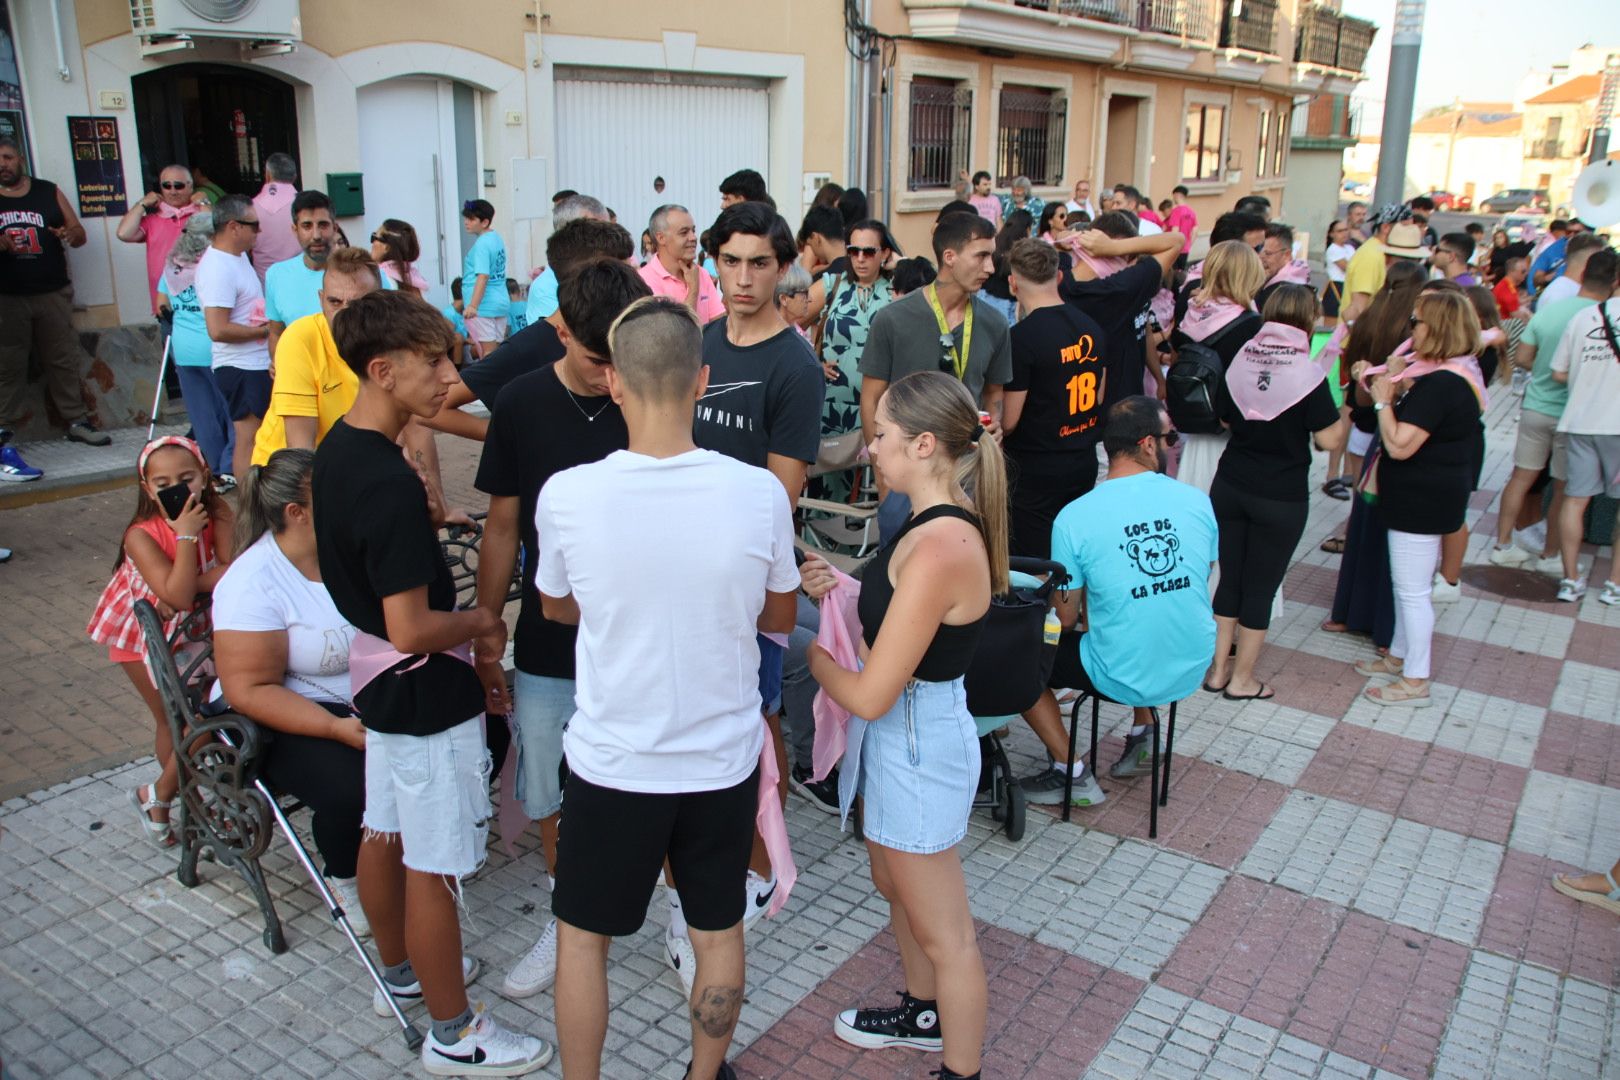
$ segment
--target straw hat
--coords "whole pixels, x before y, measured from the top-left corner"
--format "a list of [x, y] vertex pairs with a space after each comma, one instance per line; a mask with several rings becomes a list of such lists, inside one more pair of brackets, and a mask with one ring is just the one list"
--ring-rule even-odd
[[1385, 254], [1402, 258], [1415, 259], [1429, 258], [1430, 252], [1422, 245], [1423, 233], [1420, 227], [1410, 222], [1401, 222], [1392, 226], [1387, 238], [1383, 243]]

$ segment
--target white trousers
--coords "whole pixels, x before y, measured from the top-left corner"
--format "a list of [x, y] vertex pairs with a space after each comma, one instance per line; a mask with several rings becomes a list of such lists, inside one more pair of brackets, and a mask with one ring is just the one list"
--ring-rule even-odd
[[1429, 679], [1431, 671], [1431, 649], [1435, 618], [1431, 597], [1433, 576], [1440, 560], [1442, 537], [1438, 535], [1412, 534], [1391, 529], [1388, 534], [1390, 566], [1396, 610], [1394, 631], [1389, 655], [1404, 660], [1404, 675], [1411, 679]]

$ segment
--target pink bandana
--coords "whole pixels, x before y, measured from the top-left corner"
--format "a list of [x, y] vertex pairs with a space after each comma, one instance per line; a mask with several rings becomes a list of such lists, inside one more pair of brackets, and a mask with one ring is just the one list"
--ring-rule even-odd
[[[1327, 341], [1317, 355], [1317, 363], [1326, 371], [1330, 370], [1335, 362], [1340, 359], [1349, 333], [1349, 325], [1341, 320], [1336, 324]], [[1347, 372], [1340, 378], [1344, 382], [1349, 381]]]
[[1483, 331], [1481, 337], [1482, 349], [1491, 346], [1500, 346], [1506, 343], [1507, 337], [1504, 331], [1499, 327], [1491, 327]]
[[1222, 298], [1210, 301], [1191, 303], [1179, 327], [1183, 334], [1195, 341], [1202, 341], [1216, 333], [1250, 310], [1228, 299]]
[[176, 296], [184, 292], [193, 285], [199, 260], [183, 266], [176, 264], [172, 260], [165, 265], [164, 275], [167, 279], [170, 287]]
[[[1465, 356], [1441, 360], [1424, 358], [1410, 359], [1400, 374], [1391, 376], [1392, 383], [1415, 380], [1431, 373], [1442, 370], [1450, 371], [1466, 379], [1474, 391], [1482, 412], [1489, 408], [1489, 397], [1484, 384], [1483, 376], [1476, 357]], [[1387, 364], [1368, 368], [1363, 372], [1361, 383], [1364, 389], [1374, 375], [1387, 373]], [[1412, 339], [1407, 339], [1396, 348], [1395, 356], [1411, 357]]]
[[1266, 284], [1268, 286], [1280, 284], [1294, 284], [1309, 285], [1311, 272], [1309, 264], [1304, 261], [1295, 259], [1291, 261], [1270, 277]]
[[1150, 312], [1158, 327], [1162, 330], [1171, 327], [1174, 319], [1175, 297], [1169, 290], [1161, 288], [1155, 295], [1149, 305]]
[[252, 201], [260, 209], [272, 212], [278, 211], [290, 205], [299, 192], [295, 186], [289, 183], [271, 182], [266, 184]]
[[1298, 328], [1268, 321], [1238, 352], [1226, 374], [1226, 384], [1234, 402], [1247, 420], [1270, 421], [1301, 401], [1325, 380], [1325, 371], [1310, 358], [1310, 336]]
[[158, 215], [163, 218], [185, 220], [206, 208], [195, 203], [188, 203], [180, 207], [176, 207], [160, 200], [156, 205]]
[[1095, 273], [1098, 279], [1106, 278], [1126, 268], [1129, 264], [1127, 259], [1116, 257], [1099, 257], [1083, 250], [1076, 245], [1074, 249], [1075, 256]]

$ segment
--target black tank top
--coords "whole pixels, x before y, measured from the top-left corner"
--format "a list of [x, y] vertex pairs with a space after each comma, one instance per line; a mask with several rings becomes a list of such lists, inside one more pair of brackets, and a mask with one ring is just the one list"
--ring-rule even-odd
[[[940, 504], [914, 515], [868, 566], [862, 578], [858, 607], [865, 642], [869, 649], [874, 645], [894, 592], [888, 573], [894, 550], [904, 536], [915, 527], [940, 518], [953, 517], [978, 525], [977, 519], [965, 509], [951, 504]], [[986, 613], [972, 623], [957, 625], [942, 624], [914, 672], [914, 678], [929, 682], [948, 682], [965, 674], [988, 614], [988, 607]]]
[[50, 230], [66, 223], [57, 199], [57, 186], [50, 182], [32, 177], [28, 193], [17, 197], [0, 196], [0, 229], [11, 239], [12, 251], [0, 255], [0, 295], [38, 295], [60, 290], [69, 284], [64, 248], [60, 239]]

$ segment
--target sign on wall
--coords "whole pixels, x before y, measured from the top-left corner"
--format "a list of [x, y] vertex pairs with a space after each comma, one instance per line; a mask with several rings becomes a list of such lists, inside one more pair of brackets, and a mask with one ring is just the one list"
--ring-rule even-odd
[[104, 117], [68, 116], [67, 120], [73, 154], [78, 210], [80, 218], [103, 217], [121, 217], [128, 209], [122, 157], [116, 118]]

